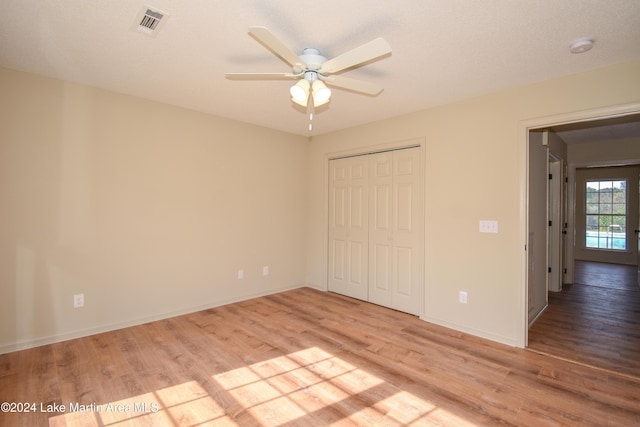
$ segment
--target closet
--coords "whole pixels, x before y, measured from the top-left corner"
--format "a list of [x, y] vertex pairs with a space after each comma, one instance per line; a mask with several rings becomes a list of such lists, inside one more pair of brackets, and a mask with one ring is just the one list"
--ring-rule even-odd
[[423, 185], [419, 147], [408, 148], [330, 160], [329, 165], [329, 206], [328, 289], [334, 292], [420, 316], [422, 310], [424, 274], [424, 236]]

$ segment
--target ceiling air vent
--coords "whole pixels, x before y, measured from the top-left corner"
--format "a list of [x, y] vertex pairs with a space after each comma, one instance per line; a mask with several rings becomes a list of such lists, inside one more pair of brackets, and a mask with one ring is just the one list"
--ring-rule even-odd
[[140, 12], [137, 17], [134, 24], [134, 30], [148, 35], [155, 36], [168, 18], [167, 14], [157, 9], [147, 5], [145, 5]]

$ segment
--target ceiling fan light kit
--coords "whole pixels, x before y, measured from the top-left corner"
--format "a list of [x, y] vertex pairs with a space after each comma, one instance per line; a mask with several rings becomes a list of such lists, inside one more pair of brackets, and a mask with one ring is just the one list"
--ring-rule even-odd
[[354, 68], [382, 57], [391, 53], [391, 49], [387, 42], [381, 38], [371, 41], [329, 60], [320, 54], [319, 50], [312, 48], [305, 48], [302, 55], [298, 56], [275, 36], [266, 27], [250, 27], [249, 34], [260, 42], [293, 68], [291, 73], [229, 73], [225, 76], [230, 79], [298, 79], [299, 81], [290, 88], [291, 101], [304, 107], [309, 107], [309, 97], [314, 108], [329, 102], [332, 93], [326, 84], [371, 96], [375, 96], [382, 92], [383, 88], [370, 83], [334, 74], [349, 69]]
[[329, 101], [331, 96], [331, 90], [320, 80], [318, 80], [313, 83], [313, 95], [314, 105], [317, 106], [325, 103]]
[[306, 106], [306, 101], [308, 97], [309, 93], [310, 84], [306, 79], [302, 79], [295, 84], [290, 88], [290, 93], [292, 97], [296, 102], [300, 103], [304, 102]]
[[331, 95], [331, 91], [322, 81], [318, 79], [317, 73], [310, 71], [306, 71], [304, 77], [290, 88], [290, 92], [293, 102], [304, 107], [308, 107], [308, 101], [310, 93], [312, 94], [313, 106], [316, 107], [326, 104], [330, 99]]
[[298, 100], [292, 97], [291, 100], [296, 104], [300, 105], [302, 107], [307, 107], [307, 101], [306, 99], [303, 101]]

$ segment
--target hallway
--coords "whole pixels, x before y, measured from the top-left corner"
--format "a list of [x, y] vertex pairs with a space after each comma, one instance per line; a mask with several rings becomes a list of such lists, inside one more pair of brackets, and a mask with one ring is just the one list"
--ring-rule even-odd
[[549, 306], [529, 330], [529, 350], [584, 364], [598, 367], [640, 378], [640, 289], [637, 284], [636, 267], [632, 266], [576, 261], [575, 268], [575, 284], [564, 285], [562, 293], [549, 292]]

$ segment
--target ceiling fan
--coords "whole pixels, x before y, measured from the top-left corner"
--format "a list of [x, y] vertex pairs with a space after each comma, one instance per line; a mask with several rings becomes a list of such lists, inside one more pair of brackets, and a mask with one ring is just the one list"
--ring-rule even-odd
[[306, 107], [317, 107], [330, 101], [331, 92], [327, 85], [337, 87], [372, 96], [377, 95], [384, 89], [380, 86], [363, 81], [345, 77], [336, 73], [361, 65], [379, 58], [391, 52], [391, 47], [384, 39], [378, 38], [371, 41], [329, 60], [320, 54], [319, 50], [312, 48], [304, 48], [302, 55], [298, 56], [265, 27], [250, 27], [248, 33], [292, 67], [292, 73], [227, 73], [226, 78], [238, 80], [257, 79], [295, 79], [300, 80], [289, 89], [294, 103]]

